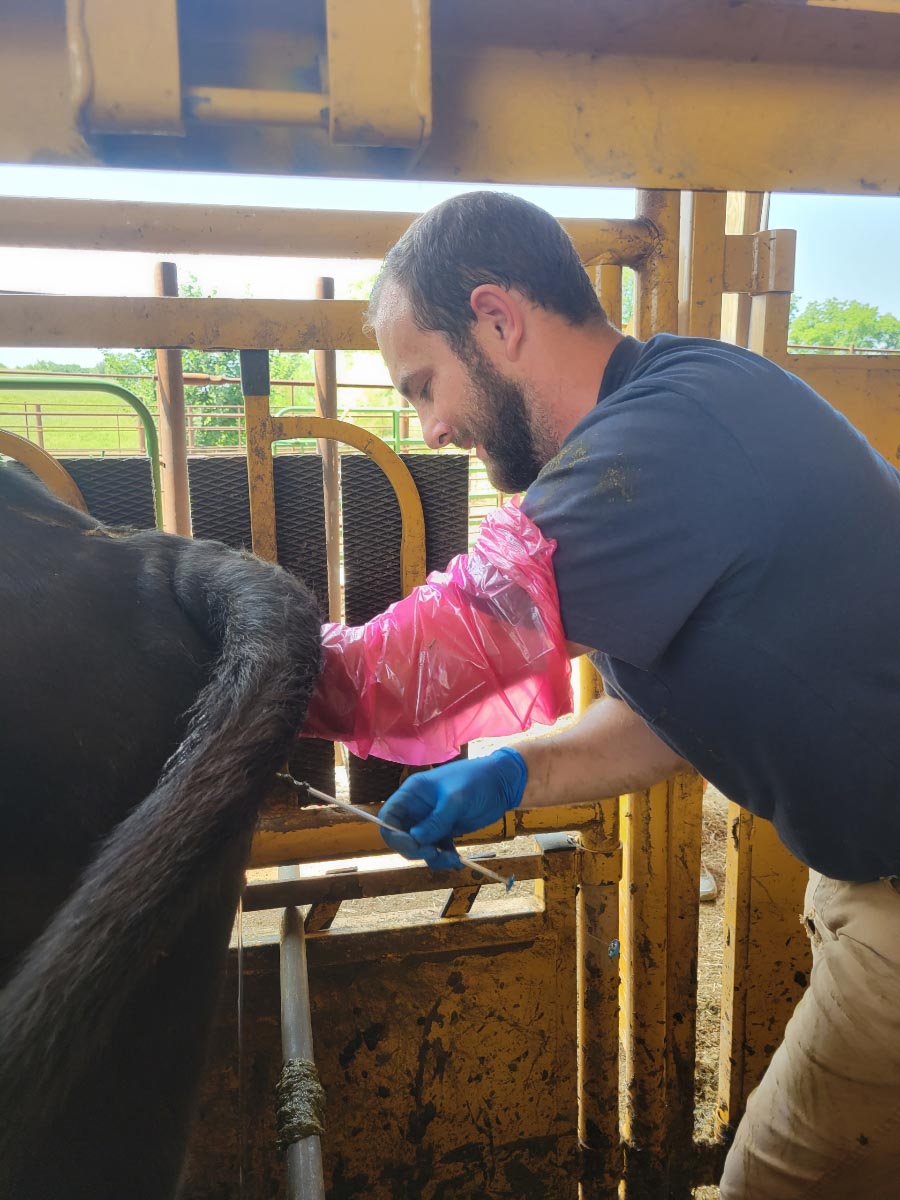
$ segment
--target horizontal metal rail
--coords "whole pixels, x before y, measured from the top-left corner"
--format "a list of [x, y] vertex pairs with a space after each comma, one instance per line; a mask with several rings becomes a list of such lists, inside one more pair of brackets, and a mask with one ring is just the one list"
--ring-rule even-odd
[[[207, 254], [380, 260], [411, 224], [417, 214], [105, 201], [0, 197], [0, 245], [44, 248], [149, 252], [161, 254]], [[635, 266], [653, 249], [653, 233], [646, 223], [632, 219], [562, 219], [584, 263]], [[230, 99], [217, 94], [217, 101]]]

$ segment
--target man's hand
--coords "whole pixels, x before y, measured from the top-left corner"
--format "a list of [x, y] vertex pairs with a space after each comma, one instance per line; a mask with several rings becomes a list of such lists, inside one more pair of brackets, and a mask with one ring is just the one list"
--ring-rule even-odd
[[382, 828], [382, 836], [390, 848], [408, 858], [422, 858], [433, 870], [459, 867], [461, 863], [451, 841], [454, 837], [481, 829], [501, 819], [506, 812], [520, 804], [529, 777], [522, 755], [512, 748], [503, 748], [486, 757], [455, 762], [410, 776], [380, 810], [380, 818], [401, 832], [395, 832]]

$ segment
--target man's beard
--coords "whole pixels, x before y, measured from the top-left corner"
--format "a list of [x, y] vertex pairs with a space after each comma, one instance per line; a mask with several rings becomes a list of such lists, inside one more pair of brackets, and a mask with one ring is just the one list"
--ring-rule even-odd
[[519, 384], [503, 376], [493, 365], [473, 340], [462, 357], [469, 370], [469, 400], [472, 407], [472, 424], [468, 431], [484, 455], [488, 477], [492, 485], [502, 492], [515, 493], [526, 490], [534, 481], [543, 467], [557, 452], [548, 433], [541, 431], [536, 434], [530, 419], [525, 389]]

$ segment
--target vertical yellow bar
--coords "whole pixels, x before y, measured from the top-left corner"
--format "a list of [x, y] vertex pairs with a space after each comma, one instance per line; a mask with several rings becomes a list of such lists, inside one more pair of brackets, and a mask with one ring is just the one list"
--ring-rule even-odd
[[725, 250], [725, 228], [726, 196], [725, 192], [693, 192], [682, 195], [681, 222], [679, 300], [679, 332], [685, 335], [716, 339], [721, 337]]
[[790, 316], [791, 293], [766, 293], [766, 294], [752, 296], [748, 348], [775, 362], [785, 363], [787, 359], [787, 347]]
[[[582, 1154], [582, 1171], [578, 1200], [616, 1200], [622, 1173], [622, 1151], [618, 1112], [619, 1043], [618, 1038], [619, 946], [618, 890], [622, 867], [618, 823], [618, 798], [601, 800], [599, 820], [581, 832], [582, 860], [577, 906], [578, 952], [579, 1138]], [[602, 692], [601, 678], [587, 658], [578, 659], [579, 711], [584, 711]]]
[[667, 1081], [666, 1142], [669, 1148], [669, 1195], [674, 1200], [690, 1198], [694, 1159], [693, 1146], [696, 1040], [697, 982], [699, 924], [699, 888], [701, 849], [703, 784], [700, 776], [693, 771], [676, 776], [667, 785], [668, 824], [668, 882], [666, 962], [667, 981], [666, 1022], [667, 1035], [666, 1074]]
[[619, 329], [622, 324], [622, 268], [614, 265], [602, 265], [596, 269], [595, 275], [597, 292], [601, 303], [611, 323]]
[[792, 230], [776, 230], [757, 234], [754, 240], [754, 272], [748, 343], [750, 349], [777, 362], [786, 362], [790, 315], [790, 302], [794, 284], [794, 271], [796, 248], [796, 233]]
[[678, 294], [680, 207], [680, 193], [675, 191], [638, 191], [637, 207], [638, 217], [646, 222], [652, 232], [654, 240], [653, 249], [635, 273], [635, 337], [645, 340], [660, 332], [678, 332]]
[[[700, 835], [700, 781], [679, 778], [622, 798], [623, 877], [620, 892], [623, 993], [621, 1030], [625, 1061], [625, 1199], [642, 1196], [671, 1182], [671, 1197], [689, 1196], [685, 1172], [692, 1144], [693, 1072]], [[678, 330], [680, 194], [667, 191], [639, 191], [638, 213], [654, 231], [654, 248], [636, 272], [635, 335], [644, 340], [659, 332]]]
[[623, 846], [623, 871], [620, 899], [622, 994], [621, 1028], [625, 1073], [625, 1107], [623, 1129], [625, 1144], [625, 1198], [629, 1200], [660, 1184], [666, 1178], [667, 1032], [667, 944], [669, 784], [662, 783], [647, 791], [621, 797], [621, 834]]
[[277, 561], [276, 523], [273, 460], [272, 454], [273, 422], [269, 413], [269, 395], [245, 395], [244, 400], [247, 431], [247, 460], [250, 514], [253, 552], [260, 557], [272, 561]]
[[[768, 220], [769, 197], [767, 193], [727, 192], [726, 197], [726, 234], [753, 234], [766, 227]], [[723, 297], [722, 314], [722, 338], [737, 345], [748, 346], [751, 298], [749, 294], [727, 294]]]
[[723, 967], [722, 1014], [716, 1135], [729, 1142], [744, 1109], [749, 1092], [757, 1085], [783, 1034], [785, 1025], [806, 984], [811, 966], [811, 953], [801, 919], [808, 870], [783, 847], [771, 823], [729, 805], [725, 901], [725, 951]]

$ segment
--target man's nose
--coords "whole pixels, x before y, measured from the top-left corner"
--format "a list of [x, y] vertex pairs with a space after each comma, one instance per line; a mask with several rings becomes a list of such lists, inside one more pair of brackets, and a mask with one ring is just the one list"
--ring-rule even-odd
[[431, 449], [440, 449], [452, 442], [453, 438], [453, 430], [451, 426], [430, 414], [421, 420], [423, 439]]

